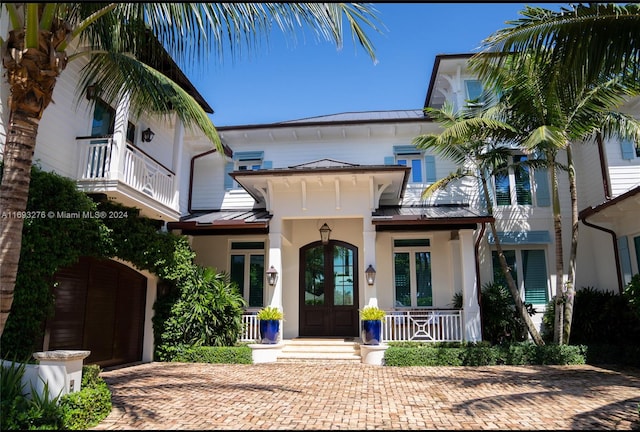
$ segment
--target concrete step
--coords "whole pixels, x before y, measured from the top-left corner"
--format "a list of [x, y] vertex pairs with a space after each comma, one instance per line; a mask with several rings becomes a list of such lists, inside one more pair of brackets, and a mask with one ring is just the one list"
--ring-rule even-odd
[[283, 341], [284, 345], [281, 352], [278, 357], [278, 361], [287, 362], [291, 362], [302, 361], [306, 362], [315, 361], [320, 362], [324, 361], [341, 362], [361, 362], [359, 340], [346, 340], [343, 338], [296, 338]]

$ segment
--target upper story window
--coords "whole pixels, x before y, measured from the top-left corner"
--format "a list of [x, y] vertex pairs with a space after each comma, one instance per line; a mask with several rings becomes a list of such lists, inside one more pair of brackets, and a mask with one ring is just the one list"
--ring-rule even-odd
[[483, 94], [483, 87], [481, 81], [473, 79], [474, 80], [466, 80], [464, 81], [466, 93], [466, 101], [472, 101], [471, 105], [481, 105], [483, 102], [482, 98]]
[[238, 184], [227, 174], [233, 171], [251, 171], [263, 169], [270, 169], [272, 166], [272, 161], [264, 161], [264, 151], [248, 151], [244, 152], [234, 152], [232, 161], [227, 163], [225, 167], [225, 189], [230, 189], [237, 188]]
[[529, 168], [523, 165], [513, 165], [527, 160], [527, 156], [523, 155], [515, 155], [510, 157], [509, 163], [505, 166], [506, 170], [494, 176], [495, 196], [495, 203], [499, 206], [506, 206], [515, 204], [520, 205], [532, 205], [532, 196], [530, 175]]
[[396, 307], [424, 307], [433, 305], [430, 243], [430, 239], [395, 239], [393, 252], [394, 266], [394, 294]]
[[432, 183], [436, 181], [435, 161], [435, 157], [431, 155], [425, 155], [423, 151], [413, 146], [405, 145], [394, 146], [394, 156], [385, 158], [385, 165], [395, 164], [410, 167], [411, 169], [409, 179], [409, 183]]
[[[101, 137], [112, 136], [114, 132], [115, 122], [115, 109], [101, 99], [97, 99], [95, 105], [91, 131], [91, 137]], [[135, 125], [129, 121], [128, 124], [126, 138], [127, 142], [134, 144], [135, 142]]]

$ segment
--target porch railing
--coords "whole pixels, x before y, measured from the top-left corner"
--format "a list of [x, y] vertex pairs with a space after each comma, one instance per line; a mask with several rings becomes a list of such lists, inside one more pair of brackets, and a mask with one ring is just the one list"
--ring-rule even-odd
[[[141, 150], [130, 145], [126, 145], [123, 160], [122, 167], [117, 167], [118, 177], [117, 179], [136, 190], [171, 208], [174, 208], [175, 174], [170, 170]], [[80, 153], [78, 176], [78, 180], [87, 181], [110, 180], [114, 179], [111, 174], [114, 163], [118, 163], [113, 152], [113, 139], [109, 137], [103, 138], [78, 138]]]
[[251, 314], [246, 314], [242, 315], [243, 331], [238, 341], [247, 342], [254, 342], [258, 340], [260, 335], [259, 332], [259, 321], [256, 314], [255, 313]]
[[[401, 310], [387, 311], [382, 327], [382, 340], [387, 342], [396, 341], [415, 341], [430, 342], [463, 341], [462, 310], [456, 309], [439, 309], [437, 310]], [[246, 342], [253, 342], [259, 339], [259, 321], [256, 314], [247, 313], [242, 316], [243, 330], [239, 340]]]
[[383, 341], [415, 341], [430, 342], [463, 341], [462, 310], [456, 309], [439, 309], [437, 310], [401, 310], [387, 311], [382, 328], [382, 337]]

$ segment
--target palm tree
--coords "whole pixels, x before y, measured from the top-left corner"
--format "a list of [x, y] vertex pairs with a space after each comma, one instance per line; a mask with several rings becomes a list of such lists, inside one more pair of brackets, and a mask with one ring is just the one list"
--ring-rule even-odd
[[[640, 122], [632, 117], [616, 111], [627, 99], [640, 94], [637, 84], [631, 81], [623, 74], [601, 75], [595, 80], [588, 81], [583, 74], [572, 75], [558, 69], [554, 63], [540, 63], [540, 59], [550, 56], [526, 56], [515, 54], [512, 61], [489, 63], [478, 57], [470, 60], [471, 69], [479, 72], [480, 76], [502, 96], [498, 108], [502, 113], [500, 119], [514, 127], [518, 132], [518, 141], [526, 149], [544, 156], [551, 175], [555, 251], [556, 259], [556, 283], [554, 341], [558, 343], [568, 343], [570, 332], [575, 291], [574, 287], [578, 238], [578, 213], [576, 173], [573, 158], [573, 143], [589, 141], [597, 134], [607, 137], [615, 136], [632, 139], [640, 134]], [[568, 175], [571, 205], [571, 238], [568, 269], [566, 281], [564, 275], [564, 257], [562, 237], [562, 223], [558, 185], [558, 170], [565, 170]], [[561, 151], [566, 155], [566, 165], [560, 164], [558, 160]]]
[[520, 13], [521, 19], [505, 22], [511, 26], [500, 30], [483, 41], [482, 49], [476, 56], [483, 59], [487, 66], [492, 62], [497, 62], [501, 66], [512, 53], [518, 61], [527, 61], [525, 55], [534, 57], [533, 62], [537, 64], [551, 63], [568, 75], [583, 76], [588, 81], [597, 80], [600, 75], [622, 74], [628, 78], [640, 81], [640, 39], [637, 34], [640, 23], [640, 3], [631, 3], [622, 5], [617, 3], [589, 3], [587, 4], [573, 4], [555, 11], [537, 7], [526, 6]]
[[[422, 197], [427, 198], [437, 190], [446, 188], [449, 184], [467, 177], [476, 178], [479, 182], [489, 216], [493, 216], [493, 206], [489, 191], [488, 182], [490, 178], [503, 170], [511, 153], [510, 147], [499, 143], [505, 143], [516, 132], [507, 124], [491, 118], [491, 110], [483, 115], [474, 115], [473, 111], [454, 112], [453, 104], [445, 103], [442, 109], [426, 108], [425, 112], [445, 129], [442, 133], [421, 135], [413, 139], [413, 143], [420, 149], [431, 150], [438, 154], [455, 162], [459, 168], [445, 177], [435, 182], [423, 191]], [[536, 345], [545, 345], [529, 314], [514, 280], [503, 252], [494, 219], [490, 224], [500, 265], [516, 307], [516, 311], [525, 324], [530, 335]]]
[[[364, 30], [368, 26], [377, 32], [375, 10], [368, 6], [355, 3], [104, 3], [79, 2], [75, 3], [2, 3], [1, 8], [9, 22], [8, 34], [0, 42], [3, 48], [2, 59], [11, 92], [9, 100], [9, 121], [4, 150], [3, 175], [0, 187], [0, 207], [5, 215], [21, 214], [26, 208], [32, 162], [39, 122], [51, 100], [57, 80], [69, 62], [84, 59], [88, 62], [78, 83], [78, 96], [88, 83], [95, 83], [101, 90], [101, 98], [110, 103], [126, 94], [134, 116], [144, 112], [161, 117], [173, 112], [188, 127], [198, 127], [222, 152], [222, 146], [214, 126], [199, 104], [169, 77], [159, 71], [149, 47], [159, 43], [179, 62], [194, 62], [213, 49], [220, 53], [228, 47], [233, 55], [245, 46], [252, 50], [259, 45], [259, 35], [266, 35], [275, 24], [286, 34], [293, 35], [299, 27], [309, 26], [316, 36], [334, 42], [340, 47], [343, 39], [343, 19], [347, 22], [353, 38], [375, 59], [373, 45]], [[0, 336], [3, 332], [11, 307], [21, 246], [22, 218], [9, 217], [2, 220], [0, 243]]]

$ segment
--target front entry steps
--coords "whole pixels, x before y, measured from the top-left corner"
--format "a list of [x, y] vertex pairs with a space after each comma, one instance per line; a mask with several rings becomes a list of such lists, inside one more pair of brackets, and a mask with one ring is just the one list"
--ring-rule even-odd
[[325, 338], [301, 337], [281, 341], [284, 345], [280, 353], [277, 358], [277, 362], [281, 363], [308, 362], [354, 363], [361, 363], [360, 346], [361, 341], [358, 337], [348, 338]]

